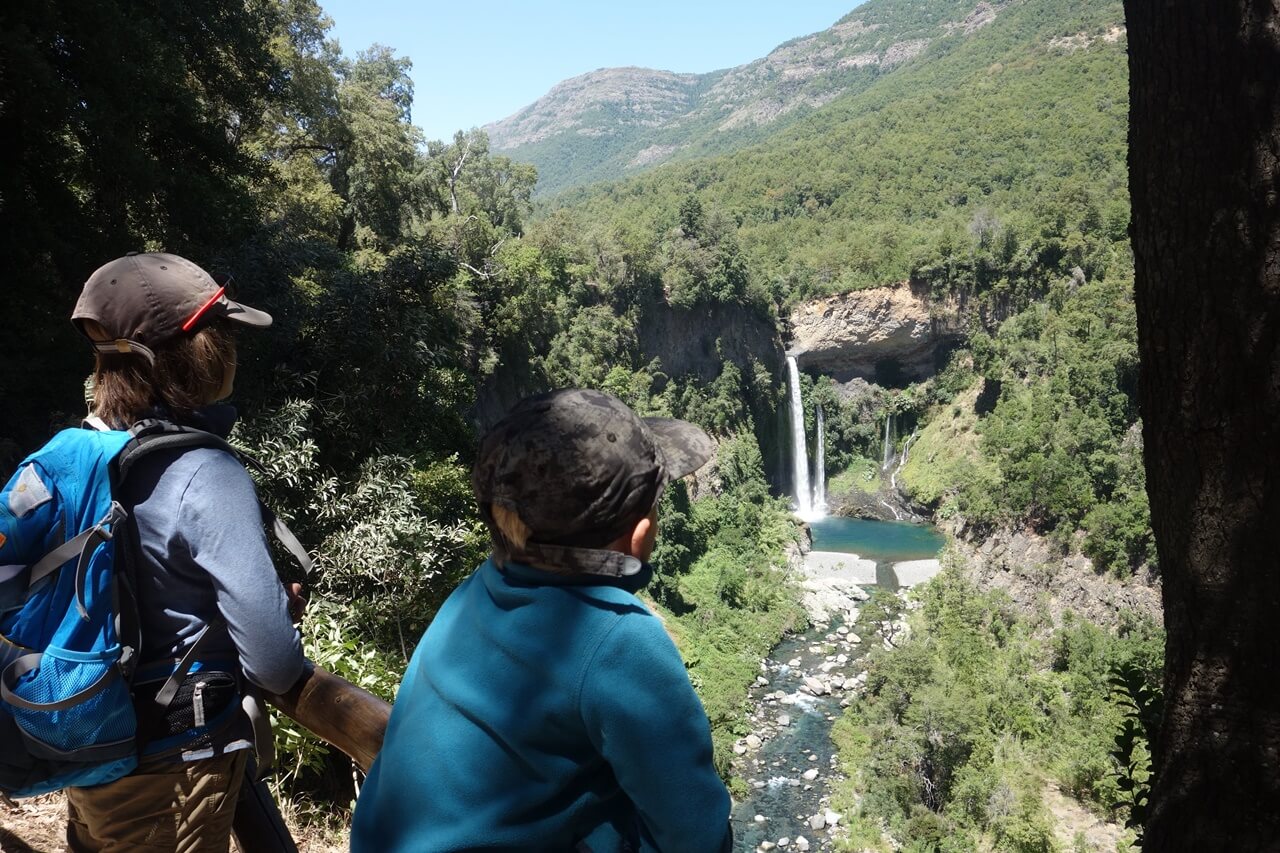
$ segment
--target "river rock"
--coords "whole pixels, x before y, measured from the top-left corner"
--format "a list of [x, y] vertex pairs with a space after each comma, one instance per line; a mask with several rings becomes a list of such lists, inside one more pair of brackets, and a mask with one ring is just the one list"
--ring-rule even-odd
[[761, 814], [756, 814], [753, 819], [755, 823], [764, 823], [767, 819]]
[[780, 848], [784, 848], [790, 845], [791, 841], [790, 837], [783, 837], [778, 840], [777, 845]]
[[834, 827], [839, 823], [842, 818], [842, 815], [831, 810], [826, 810], [823, 815], [824, 821], [827, 827]]
[[770, 683], [768, 679], [763, 676], [757, 676], [756, 681], [757, 686], [766, 686]]
[[778, 726], [782, 727], [786, 727], [790, 725], [791, 720], [790, 715], [785, 713], [779, 715], [776, 721]]
[[773, 842], [769, 841], [764, 841], [759, 845], [758, 849], [761, 851], [771, 851], [775, 849], [777, 845]]
[[761, 738], [755, 734], [749, 734], [744, 740], [747, 747], [751, 749], [758, 749], [762, 744]]
[[804, 836], [800, 836], [795, 839], [794, 848], [798, 851], [808, 851], [810, 848], [810, 843]]
[[939, 559], [898, 562], [894, 566], [894, 572], [901, 587], [906, 588], [925, 582], [938, 574], [941, 568]]
[[829, 688], [818, 679], [812, 676], [805, 676], [803, 680], [803, 684], [809, 691], [815, 695], [822, 695], [830, 692]]
[[836, 633], [842, 636], [846, 636], [851, 632], [847, 626], [841, 625], [836, 629]]
[[801, 666], [801, 659], [797, 657], [787, 662], [787, 666], [793, 669], [797, 668]]
[[815, 814], [810, 817], [807, 822], [811, 829], [818, 830], [825, 828], [826, 824], [825, 817], [821, 814]]
[[818, 768], [811, 768], [802, 773], [802, 778], [808, 781], [812, 781], [816, 779], [819, 774]]
[[849, 643], [854, 644], [860, 644], [863, 642], [859, 635], [854, 633], [850, 632], [847, 637]]
[[737, 743], [733, 746], [733, 750], [736, 755], [742, 755], [747, 752], [747, 748], [743, 743]]
[[[806, 576], [801, 582], [802, 603], [811, 621], [824, 620], [833, 615], [838, 615], [845, 621], [851, 622], [856, 618], [857, 604], [867, 598], [867, 593], [859, 586], [858, 582], [874, 582], [874, 563], [870, 561], [860, 561], [854, 555], [811, 552], [806, 558]], [[846, 563], [858, 565], [857, 571], [849, 572]]]

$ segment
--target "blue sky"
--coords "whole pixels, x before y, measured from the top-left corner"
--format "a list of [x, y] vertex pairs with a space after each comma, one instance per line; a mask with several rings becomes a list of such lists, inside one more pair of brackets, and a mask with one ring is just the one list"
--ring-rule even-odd
[[454, 131], [502, 119], [538, 98], [559, 81], [599, 68], [631, 65], [682, 72], [704, 72], [739, 65], [761, 57], [782, 42], [828, 28], [862, 0], [793, 0], [787, 3], [762, 0], [647, 0], [643, 2], [611, 2], [607, 0], [495, 0], [491, 2], [427, 2], [408, 0], [320, 0], [335, 25], [331, 31], [349, 57], [374, 43], [387, 44], [412, 60], [415, 89], [414, 122], [424, 129], [428, 138], [450, 138]]

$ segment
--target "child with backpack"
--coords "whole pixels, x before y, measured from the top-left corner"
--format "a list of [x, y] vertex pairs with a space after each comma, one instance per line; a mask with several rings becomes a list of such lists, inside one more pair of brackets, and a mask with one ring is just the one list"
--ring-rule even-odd
[[[223, 442], [236, 416], [226, 404], [237, 371], [233, 327], [267, 327], [272, 317], [226, 298], [226, 287], [187, 259], [166, 253], [131, 254], [100, 267], [85, 284], [71, 319], [96, 350], [90, 429], [65, 431], [23, 463], [0, 495], [0, 766], [0, 791], [35, 792], [67, 786], [70, 850], [226, 850], [253, 734], [241, 705], [247, 688], [284, 693], [301, 675], [304, 661], [294, 617], [301, 618], [300, 588], [283, 588], [268, 552], [260, 503], [244, 467]], [[101, 709], [100, 730], [90, 732], [84, 748], [69, 749], [63, 739], [94, 723], [94, 708]], [[133, 707], [116, 716], [122, 694]], [[100, 563], [112, 560], [115, 569], [102, 573]]]

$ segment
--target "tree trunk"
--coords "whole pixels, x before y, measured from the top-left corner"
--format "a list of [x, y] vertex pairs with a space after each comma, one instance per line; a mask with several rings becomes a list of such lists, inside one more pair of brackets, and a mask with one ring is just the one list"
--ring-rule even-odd
[[1165, 716], [1155, 750], [1156, 771], [1144, 847], [1149, 850], [1280, 850], [1280, 487], [1280, 11], [1280, 1], [1126, 0], [1131, 80], [1130, 179], [1147, 482], [1163, 584], [1166, 629]]

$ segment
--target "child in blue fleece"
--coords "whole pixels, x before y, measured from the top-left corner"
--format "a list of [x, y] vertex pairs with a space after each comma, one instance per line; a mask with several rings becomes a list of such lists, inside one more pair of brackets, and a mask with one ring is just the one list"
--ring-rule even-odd
[[361, 793], [353, 823], [352, 851], [375, 851], [729, 851], [729, 795], [713, 767], [709, 723], [676, 649], [656, 616], [634, 595], [653, 575], [647, 563], [656, 537], [656, 507], [664, 483], [697, 470], [709, 457], [714, 445], [703, 431], [683, 421], [639, 418], [621, 402], [599, 391], [565, 390], [524, 400], [483, 439], [473, 477], [475, 493], [493, 538], [493, 555], [450, 595], [418, 646], [401, 685], [383, 746]]

